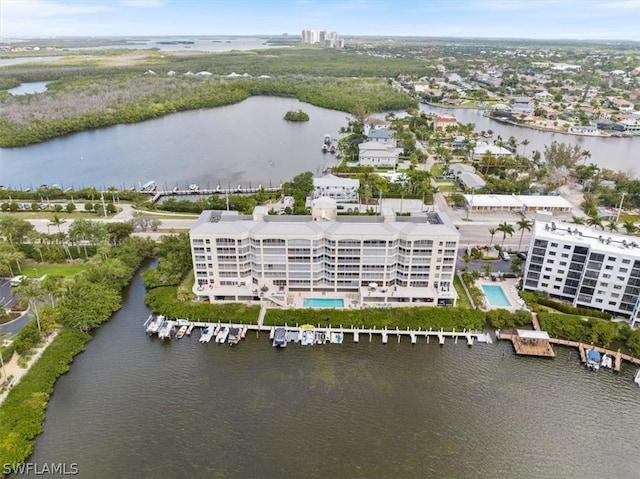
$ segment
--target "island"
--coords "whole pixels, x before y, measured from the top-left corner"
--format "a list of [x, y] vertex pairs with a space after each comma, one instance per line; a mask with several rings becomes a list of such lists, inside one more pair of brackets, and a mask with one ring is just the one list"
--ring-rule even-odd
[[296, 111], [290, 110], [285, 114], [284, 119], [288, 121], [298, 122], [302, 122], [309, 121], [309, 115], [305, 112], [301, 110]]

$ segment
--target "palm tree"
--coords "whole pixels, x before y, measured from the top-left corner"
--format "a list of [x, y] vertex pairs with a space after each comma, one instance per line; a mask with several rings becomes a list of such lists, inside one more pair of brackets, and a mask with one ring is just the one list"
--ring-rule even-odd
[[29, 278], [23, 278], [19, 285], [11, 289], [11, 294], [26, 300], [29, 306], [29, 308], [33, 310], [35, 315], [39, 332], [42, 333], [39, 314], [37, 306], [37, 301], [41, 301], [44, 297], [39, 285]]
[[521, 235], [518, 246], [518, 250], [519, 252], [521, 248], [521, 244], [523, 237], [523, 235], [525, 231], [531, 231], [533, 224], [532, 222], [523, 216], [517, 223], [518, 229], [521, 233]]
[[489, 228], [489, 230], [488, 230], [491, 236], [490, 245], [489, 243], [489, 248], [491, 248], [494, 236], [498, 230], [496, 229], [498, 228]]
[[57, 214], [54, 214], [52, 220], [51, 218], [50, 225], [53, 226], [57, 226], [59, 232], [61, 232], [61, 230], [60, 226], [67, 221], [60, 218], [59, 218]]
[[575, 224], [579, 224], [581, 225], [585, 224], [585, 221], [583, 217], [573, 216], [572, 217], [571, 223]]
[[512, 236], [515, 231], [514, 226], [506, 222], [502, 222], [504, 223], [499, 224], [497, 228], [497, 231], [499, 231], [503, 233], [503, 238], [501, 246], [501, 250], [504, 249], [504, 244], [507, 235]]
[[593, 216], [589, 216], [586, 222], [590, 226], [604, 230], [604, 227], [602, 223], [602, 219], [596, 215], [591, 215]]
[[521, 141], [521, 145], [524, 146], [523, 152], [523, 156], [526, 157], [526, 149], [530, 142], [528, 139], [525, 139]]
[[610, 221], [607, 226], [607, 228], [609, 231], [610, 232], [617, 232], [619, 228], [618, 229], [618, 224], [614, 221]]
[[632, 234], [636, 232], [637, 228], [633, 222], [633, 221], [628, 220], [623, 223], [622, 226], [628, 234]]

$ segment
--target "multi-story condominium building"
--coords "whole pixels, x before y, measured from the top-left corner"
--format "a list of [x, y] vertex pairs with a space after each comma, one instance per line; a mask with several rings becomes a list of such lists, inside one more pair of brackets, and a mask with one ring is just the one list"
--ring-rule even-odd
[[326, 30], [322, 30], [304, 29], [302, 32], [302, 43], [309, 44], [318, 44], [326, 48], [343, 49], [344, 47], [344, 40], [339, 38], [338, 32], [329, 32]]
[[359, 202], [358, 190], [360, 186], [359, 179], [342, 178], [331, 174], [327, 174], [320, 178], [314, 178], [313, 183], [314, 189], [312, 193], [312, 199], [316, 199], [322, 197], [328, 197], [333, 199], [337, 202]]
[[544, 291], [555, 297], [571, 302], [574, 306], [595, 308], [619, 316], [627, 318], [633, 326], [637, 322], [640, 305], [640, 241], [636, 237], [599, 231], [579, 225], [551, 221], [550, 215], [538, 215], [533, 228], [532, 237], [523, 280], [523, 289], [533, 291]]
[[455, 270], [459, 233], [447, 217], [438, 213], [422, 213], [416, 216], [396, 216], [393, 210], [383, 208], [381, 216], [337, 216], [335, 200], [321, 198], [314, 201], [311, 216], [267, 215], [267, 207], [257, 207], [252, 215], [243, 215], [230, 211], [204, 211], [190, 232], [192, 256], [196, 280], [194, 294], [210, 301], [246, 301], [270, 300], [283, 306], [291, 303], [293, 297], [330, 294], [350, 300], [344, 306], [381, 305], [407, 306], [418, 305], [455, 305], [457, 296], [452, 285]]

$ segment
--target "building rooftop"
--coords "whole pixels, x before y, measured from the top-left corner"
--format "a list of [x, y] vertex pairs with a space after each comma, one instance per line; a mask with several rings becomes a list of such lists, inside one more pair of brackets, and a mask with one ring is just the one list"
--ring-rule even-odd
[[313, 183], [314, 187], [341, 187], [339, 186], [348, 187], [359, 187], [359, 179], [344, 178], [336, 176], [331, 174], [327, 174], [319, 178], [314, 178]]
[[635, 256], [640, 256], [640, 239], [634, 236], [602, 231], [586, 226], [556, 221], [544, 221], [536, 220], [534, 226], [534, 235], [537, 239], [570, 241], [575, 244], [581, 244], [587, 247], [601, 251], [619, 255], [625, 253]]

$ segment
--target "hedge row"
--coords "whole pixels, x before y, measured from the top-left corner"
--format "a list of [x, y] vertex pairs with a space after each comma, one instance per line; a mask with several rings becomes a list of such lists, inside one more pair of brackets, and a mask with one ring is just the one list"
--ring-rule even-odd
[[612, 316], [609, 313], [588, 308], [583, 308], [575, 307], [569, 304], [551, 299], [532, 292], [523, 291], [519, 294], [524, 300], [536, 310], [534, 306], [536, 304], [542, 305], [556, 310], [566, 314], [591, 317], [610, 320]]
[[87, 334], [75, 329], [63, 329], [37, 362], [37, 367], [32, 367], [11, 391], [0, 409], [0, 463], [7, 464], [17, 464], [22, 462], [31, 454], [35, 437], [42, 432], [42, 425], [49, 396], [53, 391], [55, 382], [58, 377], [68, 371], [69, 366], [75, 355], [84, 350], [86, 342], [91, 338]]

